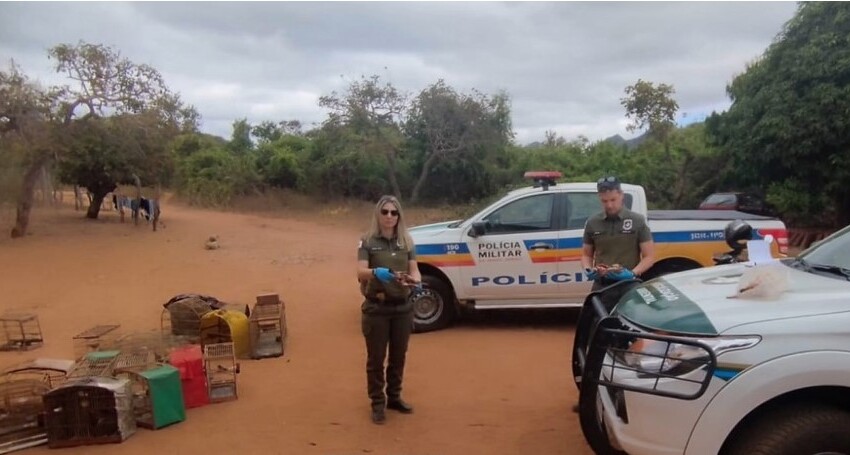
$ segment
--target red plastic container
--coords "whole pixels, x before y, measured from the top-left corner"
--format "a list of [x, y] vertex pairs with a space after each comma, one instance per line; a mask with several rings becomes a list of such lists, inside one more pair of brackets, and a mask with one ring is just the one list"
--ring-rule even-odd
[[170, 364], [179, 370], [183, 390], [184, 404], [187, 409], [210, 404], [204, 369], [203, 355], [199, 345], [190, 345], [173, 350], [170, 356]]

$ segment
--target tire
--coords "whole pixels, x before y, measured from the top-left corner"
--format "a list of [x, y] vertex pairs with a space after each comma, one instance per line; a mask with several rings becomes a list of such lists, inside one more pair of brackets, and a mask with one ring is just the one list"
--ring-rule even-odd
[[850, 454], [850, 412], [829, 405], [804, 403], [786, 407], [775, 412], [763, 414], [758, 420], [748, 424], [738, 432], [733, 433], [728, 449], [723, 451], [723, 455], [827, 455]]
[[424, 291], [413, 300], [414, 322], [414, 333], [421, 333], [443, 329], [451, 325], [457, 317], [457, 310], [454, 303], [454, 294], [450, 286], [441, 279], [432, 275], [423, 275], [422, 280]]

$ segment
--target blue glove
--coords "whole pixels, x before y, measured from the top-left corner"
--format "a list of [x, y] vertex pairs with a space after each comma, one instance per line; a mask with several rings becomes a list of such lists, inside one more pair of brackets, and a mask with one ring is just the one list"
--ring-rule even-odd
[[635, 274], [630, 269], [626, 268], [622, 268], [621, 270], [608, 272], [606, 275], [606, 277], [616, 281], [630, 280], [635, 278]]
[[599, 276], [597, 270], [595, 269], [590, 268], [586, 268], [585, 270], [585, 274], [589, 282], [590, 281], [595, 281], [598, 277]]
[[377, 278], [384, 283], [388, 283], [395, 279], [394, 274], [387, 268], [382, 267], [378, 267], [373, 270], [373, 275]]

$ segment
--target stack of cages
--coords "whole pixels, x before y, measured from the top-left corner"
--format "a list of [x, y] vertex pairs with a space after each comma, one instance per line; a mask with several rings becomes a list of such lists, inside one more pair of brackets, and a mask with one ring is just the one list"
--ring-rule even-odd
[[37, 348], [43, 345], [44, 340], [39, 321], [37, 315], [26, 313], [21, 313], [7, 312], [0, 316], [0, 351], [20, 350], [24, 351]]
[[222, 343], [208, 344], [203, 347], [204, 351], [204, 365], [207, 377], [208, 394], [210, 402], [214, 403], [218, 402], [234, 400], [238, 398], [237, 383], [237, 374], [241, 371], [236, 359], [234, 343], [230, 342]]
[[37, 359], [10, 367], [0, 372], [0, 454], [35, 446], [46, 443], [47, 435], [44, 423], [44, 408], [43, 397], [49, 390], [62, 384], [67, 373], [75, 362], [69, 360], [49, 359]]
[[130, 381], [125, 378], [91, 377], [79, 377], [68, 381], [44, 395], [45, 421], [49, 448], [70, 447], [74, 446], [122, 442], [136, 432], [136, 426], [133, 410]]
[[190, 342], [197, 342], [199, 336], [201, 319], [211, 311], [223, 309], [245, 314], [246, 318], [251, 315], [247, 305], [230, 304], [220, 301], [214, 297], [197, 294], [181, 294], [174, 297], [164, 304], [161, 316], [161, 331], [175, 336], [188, 337]]
[[98, 325], [90, 328], [74, 336], [73, 341], [74, 359], [80, 359], [89, 352], [103, 350], [105, 346], [113, 345], [115, 340], [118, 336], [118, 329], [121, 325], [113, 325]]
[[251, 358], [257, 359], [282, 356], [284, 353], [287, 331], [285, 312], [285, 306], [277, 294], [266, 294], [257, 296], [255, 305], [251, 314], [249, 323]]
[[179, 371], [171, 365], [162, 365], [157, 362], [154, 352], [145, 350], [121, 352], [115, 364], [114, 376], [118, 378], [127, 378], [130, 382], [131, 394], [135, 419], [137, 426], [154, 430], [185, 420], [185, 408]]

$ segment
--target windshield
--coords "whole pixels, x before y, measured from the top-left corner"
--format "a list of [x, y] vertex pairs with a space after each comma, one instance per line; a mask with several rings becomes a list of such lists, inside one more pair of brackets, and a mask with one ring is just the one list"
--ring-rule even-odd
[[832, 268], [838, 271], [850, 271], [850, 226], [847, 226], [819, 243], [809, 248], [798, 256], [798, 260], [802, 260], [805, 265], [821, 269], [826, 268]]

